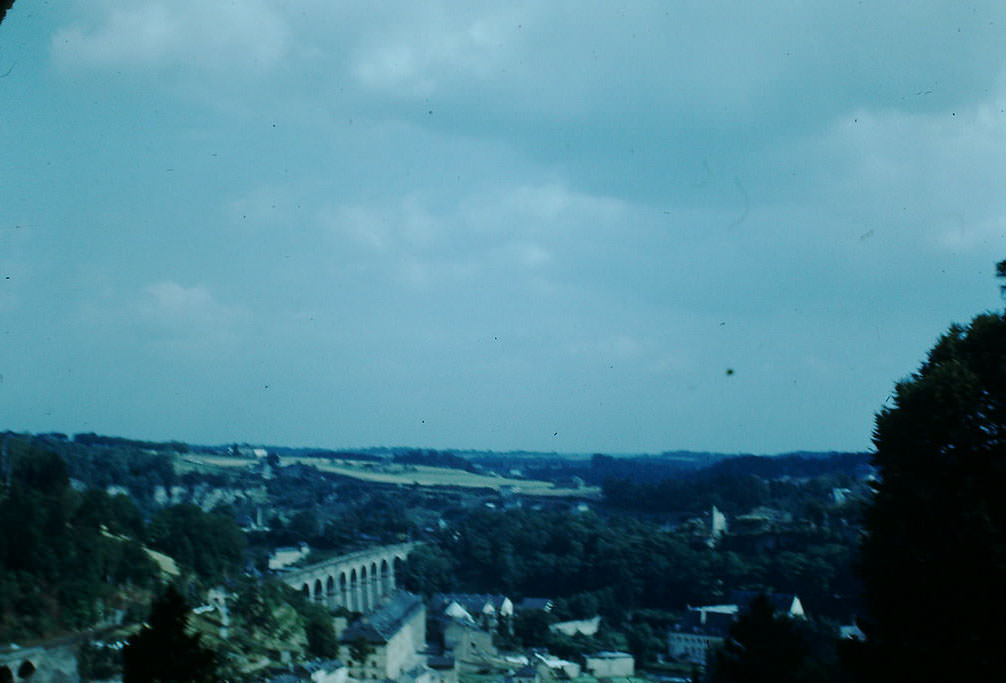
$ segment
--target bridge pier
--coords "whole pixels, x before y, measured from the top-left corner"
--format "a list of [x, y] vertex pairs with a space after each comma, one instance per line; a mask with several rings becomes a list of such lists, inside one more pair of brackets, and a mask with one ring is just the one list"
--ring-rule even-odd
[[331, 609], [343, 607], [355, 612], [368, 612], [377, 608], [396, 589], [395, 561], [405, 559], [417, 543], [406, 543], [397, 545], [376, 547], [333, 558], [328, 561], [290, 571], [282, 576], [283, 581], [296, 589], [304, 592], [306, 597]]

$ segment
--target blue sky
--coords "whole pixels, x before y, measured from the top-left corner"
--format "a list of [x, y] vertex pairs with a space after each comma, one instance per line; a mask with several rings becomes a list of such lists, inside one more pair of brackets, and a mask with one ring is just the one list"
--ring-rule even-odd
[[574, 452], [654, 452], [673, 449], [761, 452], [868, 448], [874, 412], [948, 325], [1000, 305], [993, 264], [1006, 256], [1006, 7], [1002, 2], [646, 2], [384, 3], [151, 0], [17, 1], [0, 29], [0, 197], [0, 428], [35, 431], [93, 431], [141, 438], [347, 447], [381, 445]]

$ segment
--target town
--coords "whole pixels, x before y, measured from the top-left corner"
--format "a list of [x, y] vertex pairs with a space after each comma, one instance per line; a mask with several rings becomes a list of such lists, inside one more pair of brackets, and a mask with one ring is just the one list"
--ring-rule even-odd
[[[80, 561], [98, 556], [95, 585], [84, 585], [92, 569], [77, 563], [66, 577], [44, 563], [54, 539], [18, 537], [8, 525], [27, 518], [24, 510], [4, 516], [5, 538], [23, 544], [16, 564], [31, 587], [14, 582], [5, 589], [0, 665], [45, 680], [118, 680], [131, 642], [153, 631], [159, 595], [170, 586], [185, 604], [184, 630], [214, 657], [225, 680], [307, 681], [388, 680], [415, 682], [597, 680], [698, 681], [740, 617], [765, 600], [773, 618], [791, 620], [818, 643], [857, 638], [858, 585], [850, 559], [873, 469], [863, 454], [796, 454], [774, 458], [677, 453], [635, 457], [452, 453], [411, 449], [324, 451], [235, 444], [217, 447], [131, 441], [91, 434], [8, 434], [3, 436], [3, 469], [7, 483], [6, 513], [28, 496], [67, 519], [74, 533], [97, 544]], [[51, 587], [50, 603], [33, 609], [19, 602], [37, 584]]]

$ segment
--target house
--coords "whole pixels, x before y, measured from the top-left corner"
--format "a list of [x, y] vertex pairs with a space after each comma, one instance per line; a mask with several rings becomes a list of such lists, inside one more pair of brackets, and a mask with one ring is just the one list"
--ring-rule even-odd
[[776, 611], [792, 618], [801, 619], [806, 617], [801, 602], [796, 594], [772, 593], [766, 594], [753, 591], [733, 590], [730, 595], [730, 603], [696, 607], [689, 606], [685, 617], [672, 627], [668, 635], [668, 654], [678, 660], [701, 665], [705, 663], [710, 649], [720, 646], [729, 634], [730, 627], [737, 619], [740, 612], [747, 609], [753, 600], [760, 595], [764, 595]]
[[529, 664], [519, 668], [512, 673], [504, 677], [504, 683], [540, 683], [541, 677], [538, 670], [535, 666]]
[[560, 622], [549, 625], [549, 630], [553, 633], [559, 633], [571, 637], [580, 634], [586, 636], [592, 636], [596, 634], [599, 628], [601, 618], [598, 614], [590, 619], [575, 620]]
[[492, 639], [491, 633], [468, 621], [449, 619], [443, 624], [443, 637], [445, 650], [450, 652], [456, 662], [469, 664], [485, 662], [489, 658], [495, 657], [498, 653]]
[[839, 628], [839, 637], [843, 640], [853, 640], [866, 641], [866, 634], [859, 628], [857, 624], [853, 623], [848, 625], [841, 625]]
[[714, 505], [711, 510], [709, 545], [713, 546], [727, 533], [728, 527], [726, 515], [722, 512]]
[[543, 678], [547, 677], [552, 679], [565, 678], [573, 679], [579, 677], [581, 673], [581, 666], [575, 663], [544, 652], [534, 652], [532, 659], [532, 664], [538, 669], [539, 677]]
[[512, 619], [514, 612], [513, 602], [507, 596], [496, 594], [435, 594], [431, 601], [431, 608], [435, 614], [443, 614], [454, 619], [469, 620], [489, 631], [494, 631], [501, 627], [508, 631], [512, 631]]
[[279, 547], [274, 550], [268, 561], [268, 568], [271, 570], [278, 570], [296, 563], [306, 557], [310, 553], [310, 549], [307, 543], [303, 542], [294, 547]]
[[302, 666], [309, 677], [314, 683], [346, 683], [348, 676], [348, 669], [341, 661], [333, 659], [326, 659], [309, 662]]
[[677, 660], [704, 666], [709, 652], [723, 643], [729, 632], [730, 627], [736, 619], [739, 609], [736, 604], [725, 604], [697, 607], [689, 606], [685, 616], [681, 621], [674, 625], [668, 635], [668, 654]]
[[630, 653], [606, 651], [585, 656], [585, 670], [596, 678], [634, 677], [634, 658]]
[[760, 595], [764, 595], [772, 605], [775, 611], [790, 617], [800, 619], [805, 618], [805, 613], [799, 597], [790, 593], [760, 593], [756, 591], [747, 591], [735, 590], [730, 593], [730, 602], [741, 607], [741, 609], [747, 609], [753, 600]]
[[432, 677], [435, 683], [458, 683], [458, 668], [456, 660], [452, 655], [428, 655], [426, 664], [433, 672]]
[[542, 598], [525, 597], [517, 606], [517, 611], [530, 611], [539, 610], [547, 613], [552, 611], [553, 603], [552, 599]]
[[[426, 648], [426, 608], [419, 596], [399, 590], [378, 610], [361, 618], [345, 629], [340, 636], [340, 659], [348, 664], [350, 677], [357, 679], [397, 679], [404, 673], [423, 663], [419, 652]], [[361, 651], [366, 655], [360, 660]]]

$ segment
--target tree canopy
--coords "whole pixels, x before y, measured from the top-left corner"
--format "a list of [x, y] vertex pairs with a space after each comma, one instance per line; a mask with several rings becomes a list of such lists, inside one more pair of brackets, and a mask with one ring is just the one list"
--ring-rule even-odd
[[954, 325], [941, 337], [917, 372], [896, 386], [891, 403], [877, 414], [874, 436], [879, 482], [865, 521], [867, 531], [860, 551], [869, 621], [864, 625], [869, 641], [869, 668], [876, 680], [980, 680], [1006, 673], [1006, 653], [1000, 645], [1006, 632], [1000, 609], [1002, 586], [1006, 576], [1006, 378], [1006, 316], [992, 312], [978, 316], [966, 327]]
[[155, 681], [187, 682], [198, 683], [216, 681], [217, 659], [213, 651], [203, 646], [199, 635], [188, 633], [189, 607], [181, 593], [173, 586], [169, 586], [152, 605], [149, 623], [140, 631], [129, 639], [123, 651], [123, 683], [147, 683]]

